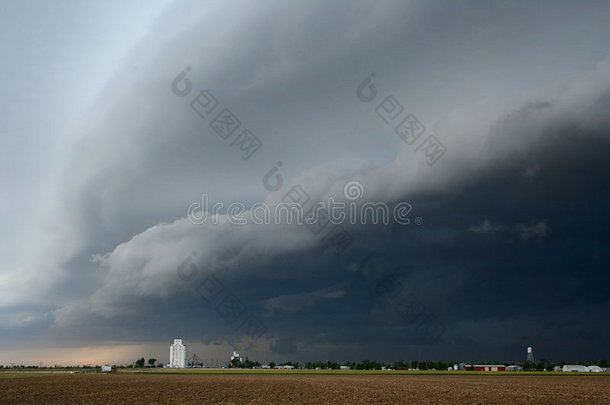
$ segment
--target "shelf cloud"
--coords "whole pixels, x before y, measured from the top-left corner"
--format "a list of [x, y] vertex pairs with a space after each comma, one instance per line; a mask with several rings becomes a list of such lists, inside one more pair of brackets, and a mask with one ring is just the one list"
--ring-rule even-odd
[[[188, 2], [164, 3], [72, 127], [75, 135], [58, 146], [56, 175], [45, 178], [48, 202], [18, 236], [27, 248], [0, 263], [1, 350], [28, 339], [50, 347], [104, 345], [157, 344], [179, 335], [187, 341], [246, 348], [263, 359], [389, 359], [396, 354], [458, 358], [518, 358], [526, 345], [544, 346], [546, 358], [603, 357], [610, 304], [606, 290], [608, 182], [610, 139], [610, 33], [607, 26], [608, 5], [592, 2], [573, 4], [540, 1], [534, 5], [436, 2], [243, 2]], [[311, 209], [316, 202], [331, 199], [348, 204], [383, 203], [392, 208], [408, 202], [408, 224], [334, 223], [323, 225], [232, 223], [228, 209], [216, 213], [216, 224], [190, 222], [187, 211], [204, 193], [214, 202], [244, 204], [240, 216], [251, 218], [256, 202], [273, 206], [290, 200]], [[30, 174], [18, 172], [13, 191], [26, 193]], [[7, 211], [7, 216], [24, 216], [30, 204]], [[260, 333], [247, 326], [254, 319]]]

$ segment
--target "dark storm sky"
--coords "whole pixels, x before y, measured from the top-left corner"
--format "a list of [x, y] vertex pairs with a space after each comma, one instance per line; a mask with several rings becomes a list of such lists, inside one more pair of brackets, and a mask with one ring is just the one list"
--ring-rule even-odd
[[[3, 206], [0, 259], [0, 363], [27, 358], [16, 352], [32, 345], [52, 352], [58, 348], [160, 345], [177, 336], [202, 352], [234, 347], [259, 360], [370, 359], [524, 360], [526, 346], [550, 360], [607, 358], [610, 308], [608, 262], [610, 179], [610, 4], [601, 2], [458, 2], [416, 1], [200, 2], [180, 1], [147, 6], [134, 3], [125, 9], [111, 3], [98, 11], [110, 25], [90, 26], [67, 20], [69, 15], [92, 19], [93, 11], [82, 3], [55, 14], [43, 13], [44, 3], [4, 4], [1, 47], [7, 50], [2, 75]], [[344, 185], [355, 180], [365, 191], [359, 202], [411, 203], [410, 225], [343, 224], [351, 242], [345, 249], [325, 248], [327, 240], [299, 225], [233, 225], [222, 215], [219, 223], [191, 224], [186, 209], [206, 192], [211, 201], [277, 204], [293, 186], [300, 185], [314, 201], [344, 197]], [[188, 105], [206, 88], [227, 108], [263, 143], [249, 160], [210, 127], [213, 116], [202, 118]], [[401, 118], [412, 113], [425, 127], [425, 134], [410, 146], [375, 111], [389, 95], [403, 106]], [[235, 315], [200, 296], [206, 280], [222, 290], [217, 300], [233, 299]], [[447, 150], [432, 166], [418, 145], [433, 134]], [[189, 66], [190, 94], [181, 97], [172, 91], [172, 81]], [[375, 98], [367, 103], [357, 96], [357, 88], [374, 71]], [[278, 163], [283, 186], [274, 192], [264, 185], [264, 177]], [[194, 252], [195, 277], [180, 277], [176, 269]], [[245, 319], [256, 319], [263, 330], [256, 340], [241, 325]], [[89, 63], [97, 44], [103, 57]]]

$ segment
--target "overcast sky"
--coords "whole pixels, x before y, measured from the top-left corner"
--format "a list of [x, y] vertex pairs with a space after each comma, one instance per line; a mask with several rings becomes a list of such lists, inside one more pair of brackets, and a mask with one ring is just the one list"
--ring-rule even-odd
[[[46, 1], [0, 1], [0, 189], [0, 363], [126, 363], [142, 356], [168, 361], [168, 342], [180, 336], [203, 359], [227, 360], [232, 349], [262, 361], [438, 359], [524, 361], [526, 346], [533, 346], [536, 356], [558, 361], [608, 358], [610, 303], [608, 265], [610, 114], [610, 3], [604, 2], [300, 1], [133, 1], [127, 2]], [[235, 225], [221, 211], [218, 223], [192, 223], [186, 211], [206, 194], [211, 202], [275, 205], [295, 190], [307, 191], [309, 204], [332, 197], [347, 202], [346, 184], [361, 186], [357, 202], [409, 203], [409, 224], [334, 223], [318, 232], [299, 224]], [[215, 132], [213, 120], [226, 108], [241, 123], [234, 133]], [[402, 138], [395, 130], [410, 113], [421, 129]], [[262, 143], [259, 149], [244, 151], [239, 141], [246, 129]], [[341, 231], [350, 243], [337, 245], [336, 233]], [[193, 110], [209, 99], [210, 113]]]

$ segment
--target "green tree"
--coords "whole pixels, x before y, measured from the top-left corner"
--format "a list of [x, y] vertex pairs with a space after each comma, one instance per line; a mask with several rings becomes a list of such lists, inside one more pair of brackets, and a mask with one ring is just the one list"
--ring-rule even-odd
[[143, 357], [141, 358], [135, 362], [136, 366], [142, 368], [143, 368], [145, 364], [145, 360]]
[[148, 363], [150, 367], [154, 367], [154, 366], [157, 361], [158, 360], [154, 358], [150, 358], [148, 361]]

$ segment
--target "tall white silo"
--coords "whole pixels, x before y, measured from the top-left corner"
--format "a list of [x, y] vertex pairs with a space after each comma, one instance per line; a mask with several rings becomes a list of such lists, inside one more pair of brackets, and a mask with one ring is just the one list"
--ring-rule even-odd
[[174, 368], [186, 368], [186, 346], [183, 344], [182, 339], [174, 339], [174, 343], [170, 345], [170, 356], [169, 367]]

